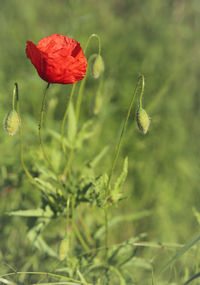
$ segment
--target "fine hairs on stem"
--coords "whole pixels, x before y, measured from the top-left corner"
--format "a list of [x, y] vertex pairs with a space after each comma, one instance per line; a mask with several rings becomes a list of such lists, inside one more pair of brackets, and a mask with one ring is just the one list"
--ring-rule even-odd
[[[138, 78], [137, 83], [130, 102], [126, 117], [124, 121], [119, 141], [116, 148], [114, 157], [110, 173], [108, 179], [106, 190], [106, 196], [108, 199], [111, 193], [110, 185], [113, 173], [116, 166], [123, 140], [125, 133], [126, 128], [130, 115], [136, 96], [137, 95], [140, 84], [142, 85], [142, 86], [139, 99], [142, 104], [142, 98], [144, 90], [144, 76], [142, 75], [141, 74]], [[105, 218], [105, 244], [106, 256], [106, 260], [108, 260], [108, 210], [107, 206], [104, 210]]]

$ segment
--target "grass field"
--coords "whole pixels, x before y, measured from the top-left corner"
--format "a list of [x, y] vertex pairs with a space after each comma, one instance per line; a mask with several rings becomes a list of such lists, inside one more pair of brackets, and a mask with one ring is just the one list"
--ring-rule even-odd
[[[2, 0], [0, 15], [0, 63], [0, 118], [2, 125], [0, 136], [0, 262], [0, 284], [20, 285], [39, 284], [110, 284], [181, 285], [200, 271], [199, 227], [200, 223], [200, 169], [199, 150], [200, 136], [199, 132], [200, 108], [199, 84], [200, 68], [200, 2], [196, 0], [143, 0], [84, 0], [39, 0]], [[61, 128], [72, 85], [52, 84], [48, 90], [42, 127], [42, 139], [48, 158], [44, 155], [39, 138], [38, 126], [41, 119], [41, 105], [46, 83], [39, 76], [25, 53], [26, 41], [32, 41], [37, 44], [41, 39], [55, 33], [74, 38], [85, 48], [88, 39], [93, 33], [85, 54], [87, 59], [98, 52], [100, 37], [101, 55], [104, 61], [105, 69], [98, 79], [92, 78], [89, 63], [86, 79], [77, 83], [64, 128], [64, 139], [61, 134]], [[146, 136], [138, 130], [136, 116], [141, 88], [141, 80], [126, 128], [122, 129], [140, 74], [145, 78], [143, 105], [152, 121]], [[11, 109], [14, 83], [18, 83], [21, 129], [13, 137], [4, 132], [4, 118]], [[122, 130], [125, 130], [116, 165], [111, 172]], [[77, 103], [82, 89], [82, 100], [79, 117], [77, 115]], [[200, 278], [196, 277], [190, 284], [200, 284]], [[20, 152], [23, 137], [23, 156]]]

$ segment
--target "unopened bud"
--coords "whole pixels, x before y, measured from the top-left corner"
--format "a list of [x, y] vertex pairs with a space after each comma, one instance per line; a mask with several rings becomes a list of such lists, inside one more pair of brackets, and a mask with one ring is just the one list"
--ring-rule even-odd
[[18, 114], [15, 110], [11, 110], [6, 116], [4, 120], [4, 127], [7, 133], [12, 136], [16, 133], [19, 127], [20, 123], [20, 119]]
[[139, 108], [136, 113], [136, 119], [139, 130], [144, 134], [146, 134], [149, 128], [150, 123], [150, 119], [148, 115], [144, 109], [143, 108]]
[[97, 55], [94, 59], [91, 66], [91, 71], [92, 77], [96, 79], [99, 78], [99, 77], [104, 70], [104, 62], [102, 57], [100, 56], [102, 55]]

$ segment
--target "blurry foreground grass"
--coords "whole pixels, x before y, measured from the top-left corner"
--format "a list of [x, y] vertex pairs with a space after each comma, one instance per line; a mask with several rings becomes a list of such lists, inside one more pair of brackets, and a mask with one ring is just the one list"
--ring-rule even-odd
[[[0, 77], [0, 121], [10, 109], [13, 84], [16, 80], [19, 84], [22, 116], [24, 124], [25, 160], [32, 172], [37, 171], [32, 166], [43, 158], [38, 146], [40, 142], [37, 137], [40, 105], [45, 84], [38, 76], [24, 54], [26, 40], [39, 41], [42, 37], [56, 33], [73, 37], [83, 45], [91, 33], [98, 33], [102, 40], [102, 53], [105, 63], [105, 70], [101, 92], [103, 97], [103, 107], [98, 116], [99, 121], [94, 136], [89, 144], [85, 144], [83, 150], [75, 159], [75, 165], [79, 165], [99, 151], [106, 145], [110, 146], [109, 153], [98, 167], [97, 174], [109, 169], [120, 128], [135, 85], [138, 73], [144, 74], [146, 79], [144, 105], [152, 119], [149, 133], [145, 137], [137, 131], [133, 115], [129, 122], [119, 164], [115, 174], [116, 178], [121, 170], [123, 158], [128, 155], [129, 159], [129, 171], [124, 191], [128, 198], [122, 202], [119, 207], [112, 209], [111, 218], [149, 211], [150, 215], [134, 221], [124, 221], [111, 229], [109, 239], [110, 245], [121, 243], [126, 239], [135, 238], [140, 241], [135, 246], [135, 257], [127, 270], [136, 284], [151, 284], [152, 271], [156, 284], [181, 284], [199, 270], [199, 248], [198, 244], [184, 255], [168, 272], [158, 277], [159, 270], [176, 252], [180, 247], [194, 237], [199, 231], [200, 194], [199, 189], [200, 180], [199, 171], [200, 167], [199, 156], [199, 104], [199, 70], [200, 54], [199, 50], [200, 4], [198, 0], [186, 1], [161, 1], [157, 0], [145, 1], [134, 0], [70, 1], [24, 1], [8, 0], [1, 3], [0, 21], [1, 31], [0, 60], [1, 64]], [[20, 165], [18, 136], [9, 137], [2, 130], [0, 134], [0, 153], [1, 221], [0, 226], [1, 240], [0, 257], [1, 261], [0, 270], [2, 274], [15, 271], [40, 271], [53, 272], [62, 266], [58, 261], [39, 252], [29, 241], [26, 236], [27, 230], [34, 221], [26, 218], [9, 217], [4, 214], [11, 210], [37, 208], [41, 196], [28, 181]], [[49, 91], [47, 121], [45, 128], [59, 130], [66, 100], [71, 87], [56, 85]], [[81, 120], [91, 115], [93, 100], [99, 85], [88, 79], [83, 100]], [[56, 247], [63, 229], [62, 224], [53, 224], [43, 233], [50, 246]], [[14, 279], [17, 284], [31, 284], [36, 281], [28, 276], [23, 275]], [[84, 210], [84, 219], [89, 227], [91, 211], [88, 206], [88, 212]], [[47, 138], [49, 149], [53, 149], [55, 143]], [[96, 52], [95, 40], [89, 52]], [[121, 284], [116, 280], [112, 284]]]

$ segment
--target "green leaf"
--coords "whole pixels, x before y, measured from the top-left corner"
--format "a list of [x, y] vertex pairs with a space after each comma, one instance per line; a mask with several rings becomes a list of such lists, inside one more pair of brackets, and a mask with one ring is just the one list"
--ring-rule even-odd
[[[121, 222], [125, 221], [129, 221], [141, 219], [150, 215], [151, 215], [151, 212], [149, 211], [144, 211], [133, 214], [120, 216], [114, 218], [110, 221], [108, 225], [110, 229], [116, 225]], [[99, 239], [103, 234], [104, 236], [105, 230], [105, 226], [101, 226], [103, 227], [99, 228], [95, 234], [95, 238]]]
[[107, 152], [109, 148], [107, 145], [106, 147], [104, 147], [102, 151], [88, 163], [88, 167], [93, 168], [95, 167], [104, 156]]
[[40, 222], [34, 226], [28, 233], [28, 235], [27, 235], [29, 239], [33, 244], [34, 246], [44, 253], [48, 254], [48, 255], [53, 257], [57, 257], [57, 255], [55, 251], [51, 249], [43, 239], [41, 235], [41, 233], [45, 228], [48, 225], [49, 221], [49, 220], [41, 218], [41, 219], [37, 220]]
[[116, 267], [112, 266], [109, 267], [111, 271], [114, 271], [119, 278], [120, 279], [120, 283], [118, 284], [122, 285], [126, 285], [126, 282], [124, 278], [120, 272]]
[[198, 235], [185, 245], [170, 261], [169, 259], [169, 262], [164, 266], [163, 267], [160, 272], [161, 275], [164, 271], [165, 271], [177, 261], [180, 257], [194, 245], [200, 240], [200, 234], [198, 234]]
[[49, 193], [54, 194], [56, 193], [56, 188], [52, 183], [48, 182], [43, 179], [39, 178], [35, 178], [36, 181], [40, 184], [42, 188], [45, 192], [45, 193]]
[[83, 125], [81, 129], [78, 133], [76, 139], [76, 148], [79, 149], [80, 149], [84, 141], [91, 137], [93, 135], [93, 131], [89, 131], [89, 129], [93, 123], [93, 122], [94, 121], [90, 120], [83, 124]]
[[128, 173], [128, 157], [126, 157], [124, 161], [123, 168], [122, 172], [116, 182], [115, 181], [114, 190], [112, 190], [116, 193], [117, 192], [121, 189], [121, 187], [125, 181]]
[[58, 282], [48, 283], [50, 282], [46, 283], [35, 283], [31, 285], [36, 285], [40, 284], [41, 285], [79, 285], [81, 284], [85, 285], [83, 284], [88, 285], [86, 284], [91, 285], [91, 283], [89, 284], [90, 283], [85, 283], [78, 281], [76, 282], [64, 281], [62, 282]]
[[38, 236], [34, 243], [35, 246], [42, 252], [48, 254], [48, 255], [53, 257], [57, 257], [57, 255], [55, 251], [50, 248], [41, 236]]
[[2, 284], [11, 285], [17, 285], [17, 284], [7, 279], [0, 277], [0, 281]]
[[36, 209], [24, 210], [20, 210], [8, 212], [6, 214], [10, 216], [14, 216], [31, 217], [42, 217], [49, 218], [53, 216], [53, 212], [52, 212], [49, 207], [48, 210], [44, 210], [40, 208]]

